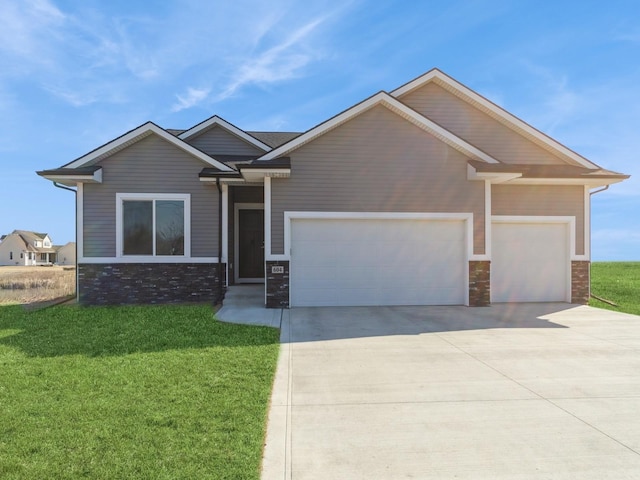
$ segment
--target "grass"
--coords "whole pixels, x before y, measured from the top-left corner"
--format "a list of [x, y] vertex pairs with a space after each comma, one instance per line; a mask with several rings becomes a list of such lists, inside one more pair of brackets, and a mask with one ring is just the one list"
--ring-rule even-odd
[[95, 307], [61, 306], [30, 312], [19, 306], [3, 306], [0, 310], [0, 479], [99, 479], [116, 478], [139, 479], [258, 479], [264, 437], [267, 409], [278, 352], [278, 333], [276, 329], [225, 324], [215, 320], [209, 306], [165, 306]]
[[30, 304], [38, 302], [44, 302], [75, 294], [76, 273], [74, 268], [55, 266], [44, 267], [32, 266], [12, 267], [2, 266], [0, 270], [0, 305], [19, 304]]
[[592, 298], [589, 303], [591, 306], [640, 315], [640, 262], [594, 262], [591, 266], [591, 290], [593, 294], [616, 303], [618, 308]]

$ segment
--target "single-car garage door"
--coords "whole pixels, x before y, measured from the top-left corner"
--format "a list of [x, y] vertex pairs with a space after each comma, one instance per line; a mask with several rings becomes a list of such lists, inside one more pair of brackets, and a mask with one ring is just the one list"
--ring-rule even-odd
[[568, 228], [566, 223], [498, 223], [494, 222], [492, 226], [491, 293], [492, 302], [533, 302], [568, 301], [568, 283], [570, 266]]
[[355, 306], [378, 305], [442, 305], [463, 304], [465, 300], [466, 259], [465, 254], [465, 223], [461, 221], [410, 219], [291, 219], [291, 306]]

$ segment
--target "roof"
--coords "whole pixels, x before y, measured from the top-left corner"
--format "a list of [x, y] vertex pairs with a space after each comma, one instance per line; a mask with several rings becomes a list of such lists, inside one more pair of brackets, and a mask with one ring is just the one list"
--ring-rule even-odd
[[260, 140], [271, 147], [271, 148], [275, 148], [295, 138], [301, 134], [301, 132], [280, 132], [258, 131], [250, 131], [246, 133], [249, 133], [254, 137]]
[[[300, 135], [302, 132], [288, 132], [266, 131], [245, 131], [248, 134], [272, 148], [275, 148], [287, 142]], [[183, 129], [167, 129], [165, 130], [173, 135], [178, 136], [187, 131]]]
[[4, 240], [10, 236], [15, 236], [24, 244], [24, 248], [26, 251], [42, 253], [53, 253], [57, 250], [51, 247], [35, 247], [35, 241], [42, 241], [49, 235], [46, 233], [35, 232], [23, 230], [14, 230], [10, 235], [4, 235], [2, 240]]
[[[490, 175], [501, 176], [503, 182], [508, 177], [522, 179], [562, 179], [587, 180], [584, 184], [594, 184], [594, 179], [602, 179], [606, 183], [623, 180], [629, 176], [603, 169], [546, 135], [437, 69], [433, 69], [390, 92], [381, 91], [304, 132], [245, 131], [216, 115], [209, 118], [188, 129], [164, 129], [152, 122], [145, 123], [60, 168], [35, 172], [47, 179], [67, 185], [74, 185], [80, 182], [102, 183], [102, 170], [99, 161], [133, 144], [149, 135], [155, 134], [191, 155], [203, 161], [205, 165], [199, 176], [206, 181], [219, 178], [254, 181], [260, 176], [288, 176], [292, 167], [288, 156], [295, 150], [372, 108], [378, 106], [383, 106], [468, 157], [472, 171], [469, 178], [486, 178]], [[429, 83], [433, 82], [507, 127], [567, 162], [567, 165], [509, 165], [501, 163], [495, 158], [404, 103], [402, 97]], [[221, 128], [251, 145], [260, 149], [263, 153], [255, 155], [208, 154], [191, 145], [188, 141], [215, 127]]]
[[247, 132], [242, 130], [229, 122], [216, 115], [214, 115], [208, 119], [179, 134], [177, 137], [183, 140], [187, 140], [203, 133], [212, 128], [219, 126], [248, 143], [264, 151], [268, 151], [272, 148]]

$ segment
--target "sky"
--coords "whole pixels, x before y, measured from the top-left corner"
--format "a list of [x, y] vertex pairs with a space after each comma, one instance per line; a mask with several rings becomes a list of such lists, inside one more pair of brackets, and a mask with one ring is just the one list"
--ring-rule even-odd
[[56, 245], [74, 240], [74, 193], [55, 188], [51, 182], [37, 176], [34, 171], [59, 167], [149, 120], [165, 128], [188, 128], [216, 114], [245, 130], [304, 131], [381, 90], [389, 91], [436, 67], [597, 164], [633, 177], [592, 198], [592, 260], [640, 260], [640, 1], [545, 0], [387, 1], [198, 0], [0, 0], [0, 235], [19, 229], [48, 232]]

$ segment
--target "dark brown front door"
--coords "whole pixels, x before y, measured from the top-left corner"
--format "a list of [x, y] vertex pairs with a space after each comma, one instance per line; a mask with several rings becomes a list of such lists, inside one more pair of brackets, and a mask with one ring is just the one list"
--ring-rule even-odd
[[259, 280], [264, 278], [264, 211], [261, 209], [242, 209], [238, 211], [238, 249], [239, 254], [238, 259], [238, 278], [241, 280]]

